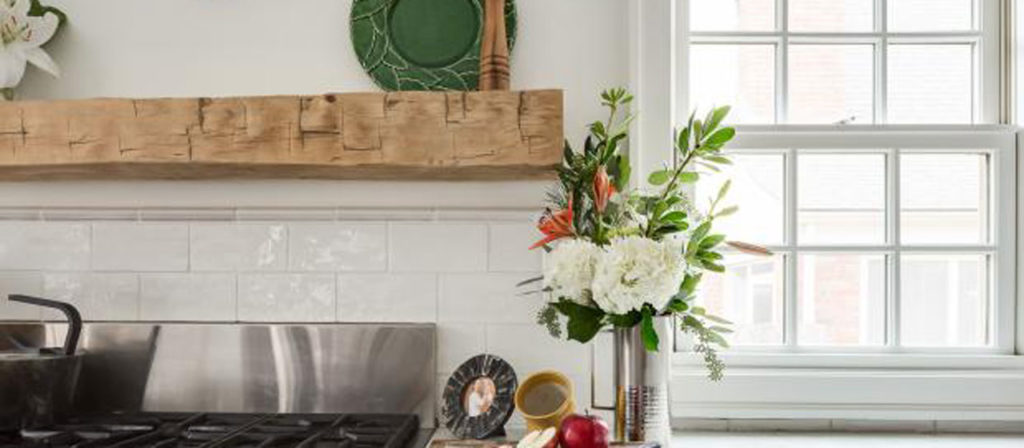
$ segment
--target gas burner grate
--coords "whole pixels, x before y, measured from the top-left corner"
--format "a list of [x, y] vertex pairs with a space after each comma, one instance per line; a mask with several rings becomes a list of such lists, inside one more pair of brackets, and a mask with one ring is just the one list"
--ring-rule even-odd
[[278, 414], [264, 415], [242, 414], [198, 414], [163, 413], [157, 414], [121, 415], [81, 418], [50, 427], [22, 431], [17, 435], [0, 435], [0, 448], [86, 448], [99, 447], [134, 448], [143, 447], [166, 448], [254, 448], [258, 447], [295, 448], [335, 447], [340, 448], [404, 448], [410, 445], [419, 428], [418, 418], [414, 415], [368, 414]]

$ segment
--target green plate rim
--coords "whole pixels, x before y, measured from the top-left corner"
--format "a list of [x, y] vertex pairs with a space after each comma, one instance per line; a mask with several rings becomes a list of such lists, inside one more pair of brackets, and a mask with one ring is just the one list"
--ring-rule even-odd
[[[478, 33], [476, 41], [471, 47], [471, 51], [458, 60], [446, 66], [433, 68], [418, 66], [402, 57], [398, 51], [394, 51], [387, 27], [391, 9], [398, 0], [354, 0], [350, 14], [350, 38], [353, 50], [363, 69], [371, 78], [377, 86], [386, 91], [444, 91], [448, 90], [465, 91], [477, 90], [479, 78], [479, 51], [483, 22], [481, 17], [481, 29]], [[518, 13], [515, 0], [505, 0], [505, 18], [510, 53], [516, 42]], [[367, 50], [360, 45], [361, 39], [357, 37], [358, 25], [362, 21], [369, 21], [371, 25], [372, 39]], [[483, 7], [480, 0], [468, 0], [473, 2], [482, 16]], [[384, 30], [379, 30], [375, 25], [380, 25], [382, 21]], [[370, 5], [368, 9], [363, 5]]]

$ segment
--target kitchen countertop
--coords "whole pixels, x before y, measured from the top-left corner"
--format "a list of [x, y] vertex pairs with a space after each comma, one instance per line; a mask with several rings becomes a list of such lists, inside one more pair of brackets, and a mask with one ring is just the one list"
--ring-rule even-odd
[[914, 434], [892, 433], [796, 433], [772, 432], [768, 433], [708, 432], [676, 432], [674, 436], [672, 446], [677, 447], [730, 448], [749, 446], [760, 448], [914, 448], [946, 448], [959, 447], [982, 448], [1007, 448], [1024, 446], [1024, 434]]

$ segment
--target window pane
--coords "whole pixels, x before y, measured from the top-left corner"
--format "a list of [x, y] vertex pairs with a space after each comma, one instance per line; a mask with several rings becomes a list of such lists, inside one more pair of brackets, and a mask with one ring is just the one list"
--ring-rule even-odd
[[777, 255], [770, 258], [728, 253], [725, 259], [725, 274], [705, 274], [700, 287], [700, 300], [711, 313], [726, 318], [734, 323], [734, 332], [728, 339], [732, 345], [780, 345], [783, 341], [783, 281], [784, 265], [782, 255]]
[[800, 244], [883, 244], [885, 240], [885, 156], [881, 154], [803, 154], [798, 155], [798, 240]]
[[694, 31], [731, 31], [735, 30], [750, 31], [767, 31], [775, 29], [775, 0], [691, 0], [690, 21], [690, 28]]
[[987, 257], [983, 255], [935, 254], [907, 255], [903, 253], [901, 265], [901, 344], [911, 346], [985, 346], [988, 340]]
[[884, 343], [885, 320], [885, 257], [881, 255], [829, 254], [805, 254], [798, 257], [798, 343], [802, 345], [880, 345]]
[[972, 0], [888, 0], [889, 8], [888, 18], [890, 31], [901, 32], [928, 31], [958, 31], [969, 30], [973, 28], [973, 9]]
[[788, 121], [792, 123], [833, 123], [845, 120], [852, 123], [868, 124], [873, 122], [873, 72], [874, 58], [872, 45], [799, 45], [790, 45], [789, 68], [789, 110]]
[[957, 243], [980, 244], [987, 241], [988, 156], [984, 154], [901, 154], [900, 170], [901, 240], [904, 244], [953, 244]]
[[727, 179], [732, 179], [732, 184], [724, 204], [739, 206], [739, 211], [735, 214], [715, 221], [716, 232], [728, 235], [731, 239], [763, 245], [778, 245], [783, 243], [784, 197], [784, 156], [780, 154], [740, 154], [730, 156], [734, 164], [723, 168], [722, 173], [712, 173], [701, 178], [696, 187], [697, 205], [703, 205], [708, 198], [713, 198]]
[[791, 31], [804, 32], [840, 32], [844, 31], [855, 32], [869, 32], [874, 29], [873, 18], [873, 0], [789, 0], [788, 6], [789, 16], [789, 27]]
[[971, 123], [973, 99], [973, 47], [967, 44], [957, 45], [940, 44], [936, 45], [890, 45], [888, 71], [889, 123]]
[[775, 82], [774, 45], [726, 45], [710, 44], [708, 45], [691, 45], [690, 50], [690, 86], [691, 108], [706, 109], [713, 106], [732, 105], [729, 120], [734, 123], [773, 123], [775, 106], [774, 86]]

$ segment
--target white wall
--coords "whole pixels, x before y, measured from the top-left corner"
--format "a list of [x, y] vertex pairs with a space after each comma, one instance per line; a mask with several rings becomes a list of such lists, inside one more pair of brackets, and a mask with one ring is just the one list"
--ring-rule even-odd
[[[64, 78], [56, 80], [37, 70], [30, 70], [18, 93], [20, 98], [158, 97], [294, 94], [377, 90], [359, 65], [349, 39], [348, 23], [351, 0], [106, 0], [50, 0], [46, 3], [62, 8], [70, 17], [69, 25], [47, 48], [62, 68]], [[555, 88], [565, 89], [566, 134], [574, 143], [583, 137], [585, 123], [602, 117], [597, 97], [601, 89], [628, 84], [628, 0], [518, 0], [519, 38], [512, 56], [512, 89]]]
[[[543, 200], [545, 182], [458, 183], [295, 181], [136, 182], [132, 181], [0, 183], [0, 293], [20, 292], [66, 299], [81, 304], [86, 320], [347, 321], [401, 320], [439, 323], [439, 383], [464, 359], [486, 350], [509, 359], [522, 375], [541, 368], [561, 369], [577, 381], [578, 403], [589, 403], [586, 346], [551, 340], [533, 320], [538, 300], [519, 297], [513, 284], [538, 273], [540, 256], [525, 249], [536, 236], [532, 221]], [[18, 95], [22, 99], [299, 94], [376, 89], [357, 63], [348, 38], [349, 0], [301, 0], [52, 0], [72, 18], [69, 27], [48, 49], [65, 73], [57, 80], [31, 69]], [[513, 89], [558, 88], [565, 90], [566, 136], [574, 142], [581, 141], [586, 123], [604, 116], [596, 95], [606, 87], [626, 85], [629, 78], [627, 15], [629, 2], [618, 0], [519, 0], [519, 40], [513, 54]], [[0, 303], [0, 320], [40, 318], [33, 311]]]

